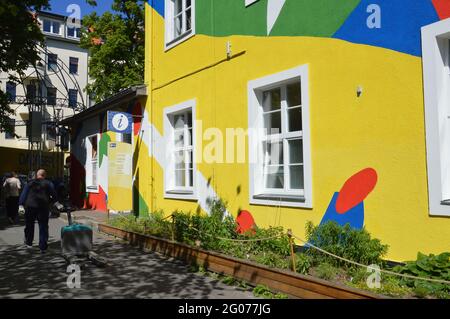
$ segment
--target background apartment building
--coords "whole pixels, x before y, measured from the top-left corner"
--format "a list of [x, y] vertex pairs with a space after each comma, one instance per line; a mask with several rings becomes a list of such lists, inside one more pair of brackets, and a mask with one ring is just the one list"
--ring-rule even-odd
[[[62, 139], [57, 131], [56, 122], [73, 115], [90, 106], [89, 97], [85, 90], [88, 80], [88, 50], [80, 48], [80, 24], [65, 16], [52, 13], [39, 11], [36, 16], [45, 39], [45, 45], [39, 48], [40, 58], [36, 66], [30, 66], [17, 84], [9, 80], [10, 75], [19, 76], [16, 74], [0, 73], [0, 80], [1, 89], [9, 93], [11, 100], [10, 106], [16, 112], [10, 119], [14, 127], [14, 133], [0, 132], [0, 140], [1, 174], [13, 170], [26, 174], [34, 168], [32, 163], [49, 167], [62, 166], [63, 156], [56, 156], [50, 153], [62, 150], [58, 146], [62, 144], [67, 144], [67, 140]], [[53, 174], [59, 175], [62, 170], [56, 169]], [[30, 135], [34, 136], [31, 144], [29, 139]]]
[[45, 46], [39, 49], [41, 58], [36, 67], [31, 66], [25, 71], [25, 75], [19, 85], [9, 81], [9, 74], [5, 73], [0, 74], [1, 89], [9, 93], [12, 101], [11, 106], [15, 111], [15, 116], [10, 119], [14, 126], [14, 133], [0, 133], [0, 146], [10, 148], [29, 149], [29, 144], [27, 133], [31, 128], [26, 126], [30, 119], [30, 112], [35, 104], [42, 104], [42, 149], [48, 151], [54, 150], [56, 143], [56, 132], [54, 124], [55, 120], [68, 117], [89, 106], [89, 98], [85, 90], [88, 80], [88, 50], [80, 48], [80, 28], [70, 23], [69, 18], [61, 15], [39, 11], [36, 15], [45, 38]]

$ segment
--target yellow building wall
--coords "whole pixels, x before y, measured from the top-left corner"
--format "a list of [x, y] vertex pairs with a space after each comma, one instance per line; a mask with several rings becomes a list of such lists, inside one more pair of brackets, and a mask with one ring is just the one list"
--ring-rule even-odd
[[[422, 71], [420, 58], [381, 48], [351, 43], [336, 39], [308, 37], [269, 37], [235, 36], [221, 38], [197, 35], [168, 51], [164, 51], [164, 20], [147, 6], [146, 15], [152, 31], [147, 34], [147, 52], [152, 58], [146, 60], [146, 79], [149, 86], [149, 96], [146, 107], [152, 125], [163, 136], [163, 109], [190, 99], [196, 99], [196, 120], [202, 120], [203, 130], [212, 127], [220, 128], [224, 135], [226, 128], [248, 128], [248, 81], [306, 64], [309, 68], [311, 149], [313, 209], [249, 205], [249, 164], [197, 164], [197, 168], [206, 179], [211, 178], [215, 191], [229, 203], [229, 210], [235, 217], [240, 209], [250, 210], [259, 226], [266, 227], [272, 225], [292, 229], [295, 234], [304, 238], [306, 221], [320, 222], [334, 193], [339, 191], [346, 180], [360, 170], [370, 167], [378, 172], [378, 184], [364, 202], [365, 226], [372, 235], [390, 246], [387, 258], [398, 261], [416, 258], [417, 252], [436, 253], [450, 250], [450, 218], [429, 216], [428, 209]], [[195, 202], [164, 199], [164, 173], [161, 165], [153, 157], [145, 168], [151, 172], [150, 194], [144, 196], [150, 210], [163, 209], [167, 213], [175, 210], [196, 211], [199, 205]], [[197, 73], [192, 73], [226, 58], [226, 41], [231, 41], [233, 54], [243, 52], [240, 56]], [[358, 98], [356, 92], [358, 85], [363, 87], [363, 95]], [[145, 162], [145, 150], [138, 155]]]

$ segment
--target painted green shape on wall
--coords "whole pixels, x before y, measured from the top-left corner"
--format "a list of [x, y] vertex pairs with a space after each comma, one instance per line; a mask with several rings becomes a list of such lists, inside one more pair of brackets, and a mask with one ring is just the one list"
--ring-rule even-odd
[[137, 203], [138, 207], [134, 206], [133, 208], [133, 210], [138, 212], [138, 216], [141, 217], [147, 217], [149, 214], [149, 210], [148, 206], [146, 202], [142, 196], [139, 191], [135, 186], [133, 190], [133, 195], [139, 197], [134, 199], [134, 205]]
[[[266, 17], [267, 15], [267, 0], [261, 0], [245, 8], [245, 0], [196, 0], [196, 33], [214, 36], [244, 35], [267, 36], [267, 30]], [[211, 20], [212, 11], [215, 19]]]
[[269, 36], [307, 36], [330, 37], [341, 27], [348, 17], [358, 5], [361, 0], [287, 0]]
[[99, 143], [99, 167], [101, 167], [104, 155], [105, 156], [107, 156], [107, 152], [108, 144], [111, 140], [111, 138], [108, 133], [103, 133], [101, 136]]

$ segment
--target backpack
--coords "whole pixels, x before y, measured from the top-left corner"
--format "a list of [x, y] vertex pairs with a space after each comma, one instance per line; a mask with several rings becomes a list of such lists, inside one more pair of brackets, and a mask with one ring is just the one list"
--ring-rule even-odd
[[36, 208], [48, 208], [50, 201], [50, 189], [49, 182], [45, 180], [32, 180], [29, 185], [29, 189], [25, 203], [25, 207]]

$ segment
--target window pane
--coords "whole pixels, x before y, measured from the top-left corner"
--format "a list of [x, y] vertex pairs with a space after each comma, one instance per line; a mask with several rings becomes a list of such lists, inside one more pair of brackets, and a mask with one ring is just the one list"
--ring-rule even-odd
[[180, 187], [184, 187], [185, 185], [185, 170], [176, 170], [175, 173], [175, 186]]
[[36, 95], [36, 86], [31, 84], [30, 84], [26, 86], [26, 94], [28, 100], [33, 101]]
[[52, 33], [56, 34], [60, 34], [60, 24], [59, 22], [55, 22], [54, 20], [53, 25], [53, 29]]
[[5, 139], [14, 139], [15, 137], [15, 119], [8, 119], [8, 121], [11, 127], [12, 127], [12, 131], [10, 132], [5, 132]]
[[284, 163], [283, 150], [283, 144], [280, 140], [280, 142], [274, 142], [270, 143], [266, 142], [264, 144], [264, 150], [265, 158], [264, 163], [271, 165], [276, 164], [274, 165], [282, 164]]
[[281, 112], [279, 111], [277, 112], [269, 113], [263, 115], [264, 119], [264, 126], [266, 130], [266, 134], [270, 135], [275, 134], [280, 134], [281, 132]]
[[69, 71], [71, 74], [75, 74], [78, 73], [78, 58], [72, 57], [70, 57], [69, 60]]
[[186, 8], [189, 8], [191, 5], [191, 0], [186, 0]]
[[50, 105], [55, 105], [56, 103], [56, 88], [48, 88], [47, 91], [47, 104]]
[[290, 171], [290, 188], [293, 189], [304, 189], [304, 182], [303, 169], [303, 165], [294, 165], [296, 166], [291, 166], [289, 167]]
[[175, 3], [175, 9], [174, 7], [175, 11], [174, 10], [175, 14], [176, 15], [182, 11], [183, 7], [182, 6], [182, 2], [184, 1], [180, 0], [176, 0], [174, 1]]
[[8, 97], [10, 102], [14, 102], [16, 97], [16, 84], [12, 82], [8, 81], [6, 84], [6, 91], [9, 96]]
[[69, 107], [76, 107], [77, 105], [77, 99], [78, 91], [74, 89], [69, 89]]
[[184, 130], [180, 129], [176, 129], [174, 133], [175, 143], [175, 147], [183, 147], [184, 145]]
[[43, 30], [46, 32], [51, 32], [51, 22], [48, 20], [44, 20], [43, 23]]
[[179, 151], [175, 152], [175, 169], [185, 169], [185, 162], [184, 151]]
[[191, 170], [193, 169], [189, 170], [189, 184], [188, 186], [192, 187], [193, 185], [193, 170]]
[[301, 95], [300, 82], [295, 82], [295, 83], [287, 85], [287, 103], [288, 107], [297, 106], [301, 105]]
[[176, 129], [183, 128], [184, 128], [185, 121], [184, 116], [183, 114], [179, 115], [175, 115], [174, 118], [174, 126]]
[[302, 108], [298, 107], [299, 108], [289, 109], [288, 111], [288, 115], [289, 129], [288, 127], [289, 132], [300, 131], [302, 130], [302, 116], [301, 112]]
[[174, 23], [174, 34], [175, 38], [181, 35], [182, 33], [182, 17], [181, 15], [177, 17], [176, 16]]
[[49, 54], [48, 57], [48, 70], [55, 71], [57, 71], [57, 55], [55, 54]]
[[188, 9], [186, 12], [186, 31], [190, 31], [192, 27], [191, 26], [191, 9]]
[[193, 152], [191, 151], [187, 151], [188, 155], [187, 153], [188, 163], [188, 167], [189, 169], [193, 169]]
[[73, 28], [68, 28], [67, 31], [67, 35], [70, 37], [75, 37], [75, 28], [71, 27]]
[[263, 108], [264, 112], [272, 111], [273, 110], [277, 110], [281, 108], [281, 88], [277, 88], [272, 90], [266, 91], [263, 92]]
[[188, 134], [187, 139], [187, 146], [192, 146], [193, 144], [193, 138], [192, 129], [189, 129], [187, 133]]
[[302, 140], [300, 139], [295, 139], [297, 140], [292, 140], [288, 141], [289, 147], [289, 164], [303, 164], [303, 157]]
[[187, 115], [187, 124], [190, 129], [192, 126], [192, 112], [188, 112]]
[[284, 171], [283, 166], [267, 166], [267, 171], [265, 175], [265, 187], [267, 188], [282, 189], [284, 188]]

